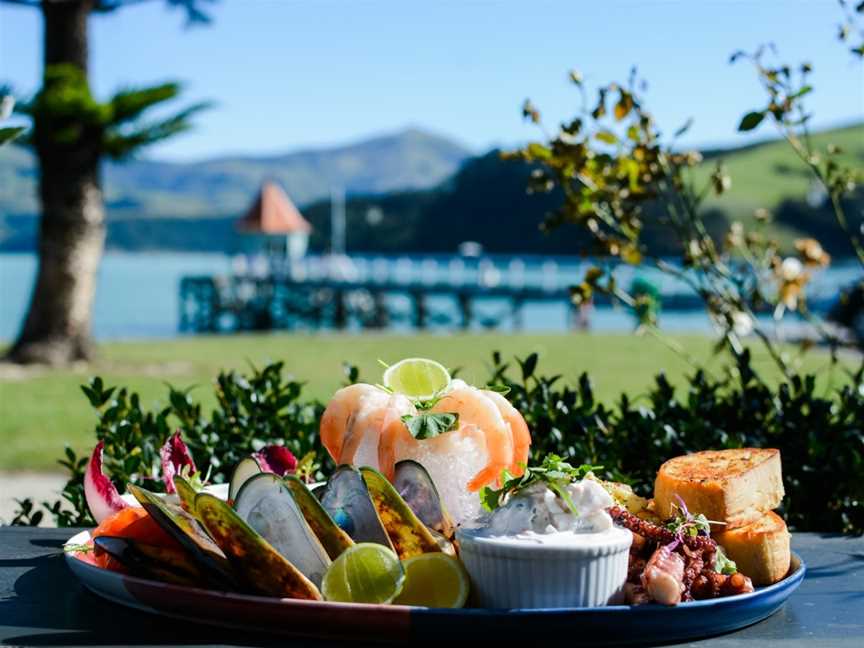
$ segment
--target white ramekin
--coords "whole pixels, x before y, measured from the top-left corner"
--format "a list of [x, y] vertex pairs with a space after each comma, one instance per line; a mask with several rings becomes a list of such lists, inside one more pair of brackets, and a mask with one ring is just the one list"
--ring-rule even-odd
[[605, 533], [609, 538], [601, 544], [544, 544], [478, 535], [470, 530], [457, 530], [461, 558], [471, 578], [472, 595], [479, 606], [489, 608], [535, 608], [590, 607], [603, 606], [621, 601], [628, 570], [629, 549], [632, 541], [631, 531], [615, 527]]

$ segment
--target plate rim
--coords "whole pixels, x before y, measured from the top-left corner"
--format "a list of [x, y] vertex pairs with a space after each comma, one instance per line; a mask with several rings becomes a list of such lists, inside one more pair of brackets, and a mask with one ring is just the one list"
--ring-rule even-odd
[[[435, 608], [394, 604], [380, 604], [350, 603], [271, 597], [172, 584], [161, 581], [133, 576], [98, 567], [82, 560], [76, 556], [74, 551], [65, 551], [69, 545], [82, 545], [91, 539], [90, 530], [86, 529], [77, 533], [64, 542], [64, 558], [78, 580], [82, 581], [75, 569], [82, 569], [106, 577], [143, 585], [163, 587], [177, 593], [188, 593], [198, 596], [213, 596], [252, 603], [266, 603], [272, 605], [276, 602], [286, 605], [349, 611], [375, 610], [403, 614], [408, 610], [413, 614], [439, 614], [472, 616], [483, 615], [523, 615], [528, 616], [558, 614], [598, 614], [602, 615], [627, 613], [640, 615], [645, 613], [658, 614], [683, 613], [687, 611], [743, 603], [756, 599], [766, 598], [775, 593], [788, 590], [790, 596], [804, 579], [808, 566], [798, 553], [791, 551], [790, 571], [784, 578], [776, 583], [756, 589], [752, 592], [730, 596], [681, 603], [675, 606], [665, 606], [657, 604], [636, 605], [616, 605], [589, 607], [519, 608]], [[88, 589], [94, 589], [86, 582], [82, 582]], [[77, 567], [71, 568], [71, 561], [75, 561]]]

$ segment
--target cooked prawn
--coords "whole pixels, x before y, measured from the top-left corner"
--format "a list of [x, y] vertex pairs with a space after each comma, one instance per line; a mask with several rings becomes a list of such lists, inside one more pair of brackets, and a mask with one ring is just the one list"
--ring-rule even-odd
[[486, 466], [470, 480], [467, 486], [468, 490], [475, 491], [499, 478], [503, 470], [511, 467], [514, 461], [514, 443], [512, 431], [495, 402], [486, 397], [483, 391], [470, 386], [459, 380], [454, 380], [450, 391], [436, 403], [432, 410], [436, 412], [456, 412], [459, 416], [459, 430], [464, 426], [472, 425], [481, 430], [485, 437], [485, 444], [488, 456]]
[[337, 463], [359, 463], [379, 469], [392, 480], [395, 462], [405, 458], [431, 455], [442, 459], [469, 451], [481, 468], [472, 467], [458, 487], [463, 492], [475, 492], [485, 485], [496, 482], [504, 469], [521, 476], [531, 442], [530, 433], [522, 416], [501, 394], [473, 387], [460, 380], [454, 380], [447, 391], [429, 411], [441, 413], [455, 413], [459, 415], [458, 428], [429, 439], [414, 439], [402, 418], [406, 415], [416, 415], [417, 411], [412, 401], [403, 395], [386, 393], [383, 389], [367, 384], [357, 384], [338, 390], [322, 415], [320, 434], [322, 443]]
[[346, 433], [358, 409], [360, 399], [367, 395], [374, 386], [363, 384], [355, 384], [338, 390], [330, 401], [322, 416], [320, 423], [319, 434], [322, 444], [334, 460], [338, 462], [341, 455]]
[[352, 463], [361, 446], [372, 445], [373, 449], [378, 445], [380, 432], [394, 420], [398, 420], [404, 415], [416, 411], [408, 398], [397, 394], [392, 395], [375, 386], [361, 383], [349, 386], [337, 391], [325, 410], [320, 423], [320, 435], [322, 443], [336, 463]]
[[513, 437], [513, 461], [508, 471], [515, 476], [521, 476], [524, 472], [524, 466], [527, 464], [531, 442], [531, 436], [526, 422], [521, 414], [502, 394], [488, 390], [483, 390], [483, 394], [494, 402], [503, 417], [509, 426]]

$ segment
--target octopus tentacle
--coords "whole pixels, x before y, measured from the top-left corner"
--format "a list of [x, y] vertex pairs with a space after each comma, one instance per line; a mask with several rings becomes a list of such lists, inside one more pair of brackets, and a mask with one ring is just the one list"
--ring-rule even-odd
[[[657, 543], [665, 545], [675, 542], [679, 536], [665, 528], [637, 517], [622, 507], [614, 506], [607, 509], [613, 520], [631, 531]], [[682, 543], [691, 549], [716, 551], [716, 542], [708, 536], [692, 536], [684, 535], [680, 537]]]

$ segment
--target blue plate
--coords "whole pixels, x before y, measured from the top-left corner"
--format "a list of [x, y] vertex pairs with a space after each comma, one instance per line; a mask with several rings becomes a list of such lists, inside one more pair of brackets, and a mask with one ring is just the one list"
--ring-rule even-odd
[[412, 631], [419, 637], [440, 633], [445, 623], [448, 636], [467, 635], [488, 639], [544, 638], [598, 645], [614, 645], [667, 643], [719, 635], [749, 626], [765, 619], [778, 610], [803, 581], [806, 570], [805, 562], [793, 552], [789, 574], [782, 581], [747, 594], [685, 603], [672, 607], [650, 604], [639, 606], [611, 606], [599, 608], [584, 608], [509, 610], [468, 609], [464, 610], [412, 609]]
[[[749, 594], [685, 603], [672, 607], [653, 605], [582, 608], [514, 610], [472, 609], [437, 609], [391, 605], [348, 604], [254, 596], [174, 585], [130, 576], [93, 566], [73, 552], [67, 552], [65, 558], [70, 568], [88, 589], [110, 601], [162, 616], [252, 631], [327, 639], [347, 639], [366, 641], [401, 641], [422, 642], [437, 637], [448, 642], [455, 638], [475, 638], [485, 645], [523, 639], [527, 646], [536, 645], [538, 639], [550, 639], [569, 644], [610, 645], [664, 643], [717, 635], [736, 630], [761, 621], [779, 609], [804, 578], [805, 565], [797, 554], [793, 554], [790, 572], [782, 581]], [[90, 539], [85, 530], [69, 540], [69, 544], [82, 545]]]

